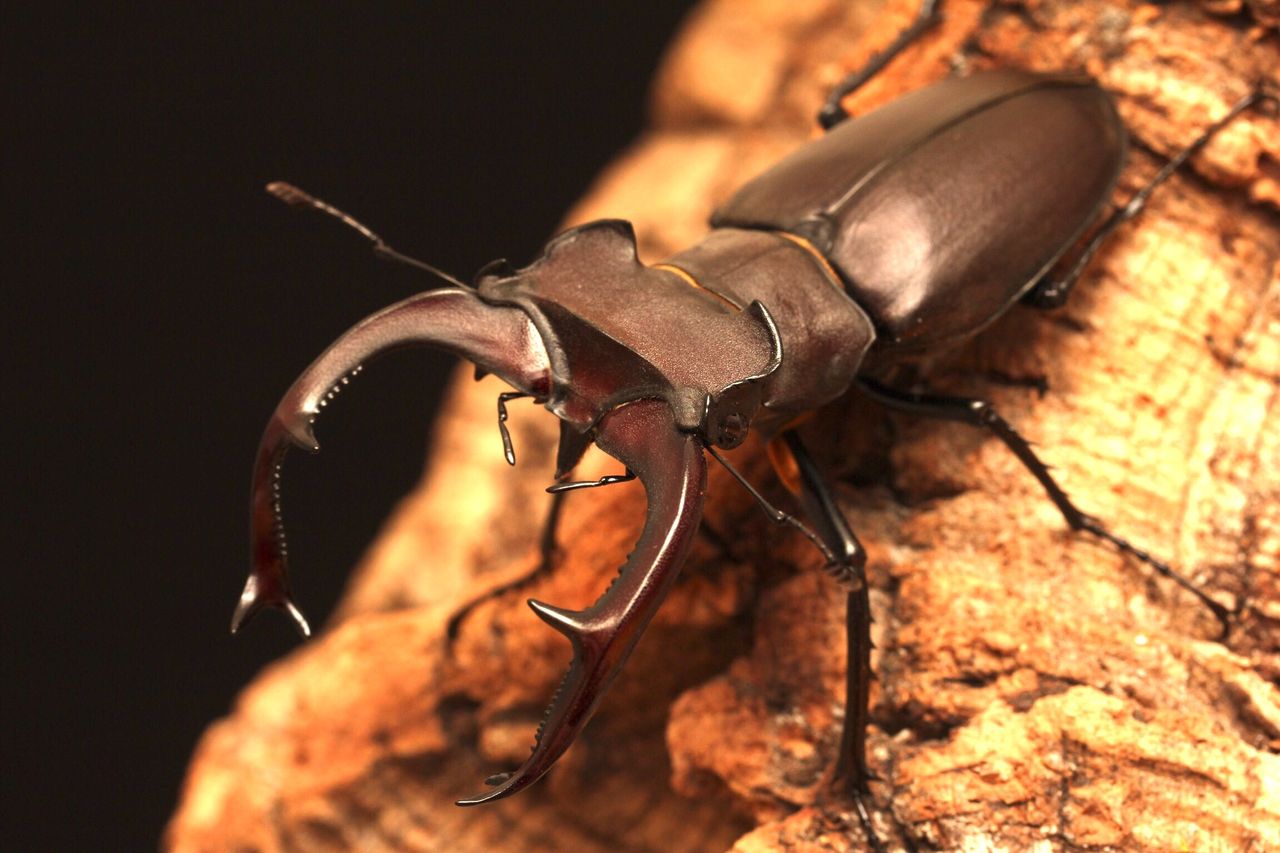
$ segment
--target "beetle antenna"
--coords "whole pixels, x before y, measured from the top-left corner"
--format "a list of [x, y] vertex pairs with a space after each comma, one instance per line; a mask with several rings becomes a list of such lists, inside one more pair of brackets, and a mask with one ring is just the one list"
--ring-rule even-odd
[[455, 277], [430, 264], [402, 254], [391, 247], [381, 237], [355, 218], [335, 207], [286, 182], [277, 181], [267, 184], [266, 191], [290, 206], [309, 209], [332, 216], [353, 229], [372, 242], [374, 253], [380, 257], [419, 269], [461, 288], [473, 289]]
[[822, 554], [828, 565], [837, 564], [837, 557], [815, 532], [797, 518], [775, 507], [739, 472], [712, 446], [708, 444], [705, 448], [715, 460], [720, 464], [740, 483], [775, 524], [791, 526], [804, 534]]

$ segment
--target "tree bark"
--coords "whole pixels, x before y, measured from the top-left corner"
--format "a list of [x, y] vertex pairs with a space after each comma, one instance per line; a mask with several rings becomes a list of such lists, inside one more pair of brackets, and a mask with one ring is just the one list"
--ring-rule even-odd
[[[1187, 594], [1102, 543], [1070, 532], [1034, 482], [997, 440], [963, 426], [896, 418], [853, 396], [805, 426], [869, 555], [877, 651], [870, 732], [877, 828], [885, 839], [944, 849], [1280, 850], [1280, 168], [1280, 128], [1271, 110], [1244, 115], [1155, 195], [1148, 211], [1108, 242], [1061, 311], [1013, 310], [974, 342], [927, 367], [930, 388], [989, 399], [1034, 442], [1078, 504], [1122, 535], [1168, 559], [1225, 603], [1245, 602], [1229, 637], [1216, 642], [1213, 618]], [[803, 538], [773, 528], [722, 470], [710, 477], [706, 532], [662, 611], [588, 730], [551, 775], [525, 794], [479, 810], [453, 807], [489, 773], [520, 762], [569, 656], [565, 644], [523, 605], [528, 597], [582, 607], [603, 591], [639, 530], [644, 494], [635, 483], [569, 497], [553, 572], [505, 591], [534, 566], [555, 434], [553, 418], [513, 404], [511, 425], [522, 464], [511, 472], [496, 449], [493, 379], [475, 383], [460, 372], [422, 486], [405, 500], [355, 576], [340, 612], [318, 638], [263, 673], [201, 741], [165, 842], [170, 850], [851, 850], [865, 844], [848, 805], [823, 787], [836, 755], [844, 687], [843, 601]], [[645, 260], [654, 262], [698, 239], [711, 209], [743, 181], [816, 132], [813, 117], [829, 86], [889, 42], [914, 14], [918, 2], [711, 0], [693, 14], [658, 75], [652, 130], [606, 172], [568, 221], [621, 216], [634, 221]], [[1115, 95], [1133, 142], [1118, 204], [1260, 79], [1280, 89], [1276, 3], [948, 2], [944, 21], [847, 102], [854, 115], [955, 72], [1002, 66], [1087, 70]], [[734, 453], [755, 483], [773, 482], [758, 444]], [[449, 620], [476, 599], [452, 644], [444, 636]], [[584, 475], [617, 467], [590, 456]]]

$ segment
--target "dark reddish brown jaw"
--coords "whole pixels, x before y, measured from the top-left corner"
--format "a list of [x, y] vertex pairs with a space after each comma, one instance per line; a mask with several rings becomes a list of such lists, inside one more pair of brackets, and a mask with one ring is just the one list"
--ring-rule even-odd
[[694, 434], [677, 431], [671, 407], [662, 400], [645, 399], [620, 407], [601, 420], [596, 437], [598, 445], [636, 474], [646, 489], [648, 504], [643, 532], [616, 580], [596, 603], [582, 611], [569, 611], [532, 600], [528, 602], [538, 616], [569, 639], [573, 647], [573, 662], [536, 735], [532, 754], [517, 771], [492, 777], [494, 790], [458, 801], [458, 805], [476, 805], [512, 795], [543, 776], [576, 739], [625, 662], [672, 585], [688, 553], [701, 518], [707, 471], [700, 439]]
[[287, 550], [280, 518], [280, 474], [283, 458], [291, 443], [314, 452], [320, 449], [311, 429], [315, 418], [368, 359], [383, 352], [414, 344], [432, 345], [464, 357], [482, 369], [495, 374], [522, 392], [544, 399], [550, 390], [550, 363], [541, 337], [527, 315], [517, 308], [489, 305], [468, 289], [448, 288], [418, 294], [365, 318], [334, 342], [291, 386], [275, 410], [261, 438], [252, 475], [251, 512], [251, 571], [230, 625], [233, 633], [265, 605], [286, 610], [303, 636], [309, 635], [309, 626], [290, 597], [286, 561]]

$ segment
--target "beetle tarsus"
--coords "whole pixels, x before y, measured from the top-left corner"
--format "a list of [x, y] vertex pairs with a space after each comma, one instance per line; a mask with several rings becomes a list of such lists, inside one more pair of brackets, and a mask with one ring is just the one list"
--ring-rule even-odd
[[1127, 540], [1110, 532], [1099, 520], [1091, 516], [1084, 515], [1078, 524], [1072, 524], [1073, 528], [1085, 531], [1109, 543], [1122, 553], [1132, 556], [1151, 567], [1159, 574], [1172, 581], [1195, 596], [1217, 618], [1221, 630], [1218, 639], [1224, 639], [1229, 635], [1233, 618], [1238, 612], [1223, 605], [1214, 599], [1191, 580], [1148, 552], [1134, 545]]
[[884, 853], [885, 849], [879, 838], [872, 822], [870, 812], [864, 799], [865, 795], [862, 791], [854, 790], [851, 797], [859, 822], [867, 841], [868, 847], [875, 853]]

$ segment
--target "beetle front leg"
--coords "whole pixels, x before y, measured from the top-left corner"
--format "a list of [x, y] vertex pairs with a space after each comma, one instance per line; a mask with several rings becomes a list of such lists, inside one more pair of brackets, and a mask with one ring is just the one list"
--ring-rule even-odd
[[866, 802], [870, 795], [868, 782], [873, 776], [867, 764], [866, 728], [868, 724], [870, 682], [874, 677], [871, 667], [871, 652], [874, 647], [870, 633], [871, 617], [868, 585], [865, 572], [866, 552], [851, 529], [822, 474], [795, 431], [789, 430], [769, 444], [770, 456], [782, 480], [797, 497], [809, 519], [836, 559], [828, 567], [846, 589], [846, 631], [847, 647], [846, 706], [839, 753], [833, 781], [854, 803], [860, 822], [873, 850], [880, 850], [881, 846], [872, 824]]

